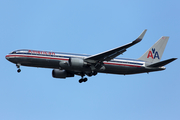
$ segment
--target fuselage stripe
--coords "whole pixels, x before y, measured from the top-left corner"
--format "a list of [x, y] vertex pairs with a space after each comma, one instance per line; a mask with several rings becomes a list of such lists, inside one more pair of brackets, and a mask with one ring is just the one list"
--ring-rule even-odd
[[[58, 57], [60, 58], [54, 57], [45, 56], [41, 56], [35, 55], [37, 56], [33, 55], [29, 55], [25, 54], [26, 55], [20, 54], [22, 55], [6, 55], [7, 59], [9, 56], [9, 58], [13, 57], [12, 58], [17, 57], [21, 58], [19, 57], [28, 58], [37, 58], [44, 59], [59, 60], [63, 60], [68, 61], [70, 57], [68, 58], [62, 58]], [[104, 64], [109, 65], [114, 65], [123, 66], [136, 67], [140, 67], [144, 64], [140, 65], [132, 65], [132, 61], [131, 64], [128, 64], [124, 63], [124, 64], [117, 62], [119, 61], [115, 62], [109, 61], [111, 62], [103, 62]], [[133, 63], [136, 64], [138, 63]]]
[[135, 65], [125, 64], [113, 63], [104, 62], [104, 64], [117, 65], [124, 66], [137, 67], [142, 67], [140, 66]]

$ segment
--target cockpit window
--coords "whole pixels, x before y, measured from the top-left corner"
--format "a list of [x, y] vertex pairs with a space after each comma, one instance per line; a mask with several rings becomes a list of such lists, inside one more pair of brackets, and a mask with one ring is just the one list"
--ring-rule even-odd
[[12, 51], [14, 52], [11, 52], [11, 54], [16, 54], [16, 51]]

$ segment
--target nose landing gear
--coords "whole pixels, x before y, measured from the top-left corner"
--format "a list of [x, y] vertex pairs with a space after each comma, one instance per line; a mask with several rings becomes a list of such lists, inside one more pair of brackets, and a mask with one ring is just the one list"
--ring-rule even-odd
[[17, 69], [18, 68], [17, 72], [20, 73], [21, 72], [20, 65], [21, 64], [16, 64]]

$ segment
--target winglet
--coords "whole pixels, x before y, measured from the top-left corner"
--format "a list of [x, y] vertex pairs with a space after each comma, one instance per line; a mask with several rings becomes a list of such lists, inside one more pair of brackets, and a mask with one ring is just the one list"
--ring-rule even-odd
[[147, 30], [146, 28], [139, 36], [136, 40], [133, 41], [133, 43], [137, 43], [141, 41], [143, 38]]
[[146, 28], [140, 35], [137, 39], [142, 40], [147, 30]]

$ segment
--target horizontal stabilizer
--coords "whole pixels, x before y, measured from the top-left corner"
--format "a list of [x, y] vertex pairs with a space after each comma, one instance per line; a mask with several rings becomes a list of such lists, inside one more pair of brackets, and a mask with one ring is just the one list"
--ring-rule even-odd
[[167, 60], [166, 60], [152, 64], [146, 67], [160, 67], [164, 66], [177, 59], [178, 58], [172, 58]]

